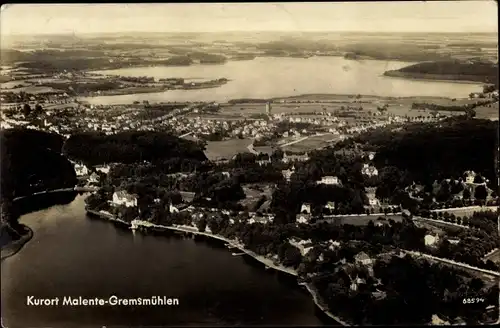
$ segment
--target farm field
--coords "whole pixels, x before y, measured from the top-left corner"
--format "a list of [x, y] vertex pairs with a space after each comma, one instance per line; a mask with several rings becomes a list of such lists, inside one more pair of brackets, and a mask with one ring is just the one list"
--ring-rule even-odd
[[18, 93], [22, 92], [34, 94], [45, 93], [58, 92], [63, 93], [64, 91], [52, 88], [53, 87], [39, 86], [28, 86], [24, 87], [7, 90], [10, 92]]
[[[400, 215], [389, 215], [385, 216], [383, 215], [357, 215], [349, 216], [329, 217], [325, 217], [326, 221], [330, 220], [339, 224], [363, 225], [367, 225], [371, 221], [375, 221], [373, 222], [379, 221], [383, 223], [387, 223], [391, 219], [396, 222], [401, 222], [404, 218]], [[379, 217], [381, 217], [385, 220], [378, 220]]]
[[456, 216], [464, 217], [471, 217], [474, 212], [489, 211], [496, 211], [498, 207], [494, 206], [473, 206], [469, 207], [459, 208], [454, 209], [450, 209], [436, 210], [436, 212], [445, 212], [452, 213]]
[[284, 151], [301, 152], [309, 151], [320, 148], [325, 147], [329, 145], [331, 140], [338, 140], [340, 136], [329, 133], [328, 134], [317, 136], [311, 136], [306, 139], [288, 146], [282, 148]]
[[[433, 103], [438, 105], [453, 106], [460, 106], [477, 101], [464, 98], [453, 100], [448, 98], [426, 97], [386, 98], [371, 96], [366, 96], [356, 99], [351, 96], [335, 95], [306, 95], [292, 98], [287, 98], [285, 103], [278, 102], [272, 104], [272, 114], [283, 113], [283, 114], [300, 113], [304, 113], [333, 112], [348, 108], [362, 108], [361, 114], [369, 112], [373, 113], [377, 112], [377, 107], [388, 105], [388, 113], [401, 116], [426, 116], [431, 115], [431, 111], [419, 110], [411, 110], [412, 103]], [[221, 108], [221, 113], [234, 114], [249, 116], [259, 114], [265, 114], [265, 104], [261, 103], [243, 103], [239, 104], [224, 104]], [[437, 111], [441, 115], [458, 115], [463, 112]], [[290, 101], [298, 101], [295, 103], [290, 103]]]
[[214, 160], [223, 158], [227, 159], [231, 158], [238, 153], [243, 152], [248, 152], [247, 146], [253, 142], [249, 139], [231, 139], [231, 140], [207, 142], [205, 153], [209, 160]]
[[476, 118], [481, 119], [499, 120], [499, 104], [498, 102], [496, 103], [491, 105], [491, 107], [483, 106], [477, 107], [475, 108], [476, 114]]

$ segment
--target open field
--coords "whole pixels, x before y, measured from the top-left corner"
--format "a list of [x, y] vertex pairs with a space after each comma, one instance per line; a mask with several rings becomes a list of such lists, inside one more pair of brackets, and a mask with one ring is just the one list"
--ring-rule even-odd
[[480, 106], [475, 108], [476, 114], [476, 118], [481, 119], [499, 120], [499, 104], [498, 102], [496, 103], [491, 105], [491, 107], [485, 106]]
[[240, 120], [244, 119], [242, 117], [237, 115], [223, 114], [213, 113], [215, 114], [200, 113], [202, 114], [196, 113], [189, 113], [184, 115], [184, 117], [189, 118], [199, 118], [207, 120], [220, 120], [229, 121], [236, 120]]
[[457, 208], [447, 209], [435, 210], [435, 212], [445, 212], [452, 213], [456, 216], [464, 217], [468, 217], [472, 216], [474, 212], [492, 211], [493, 212], [497, 211], [498, 207], [494, 206], [470, 206], [468, 207]]
[[444, 221], [438, 220], [431, 220], [420, 218], [415, 218], [414, 221], [415, 222], [423, 223], [424, 222], [431, 226], [441, 229], [445, 231], [457, 231], [467, 229], [469, 229], [469, 227], [450, 223]]
[[18, 93], [22, 92], [34, 94], [46, 93], [57, 92], [63, 93], [64, 91], [45, 86], [28, 86], [26, 87], [11, 89], [8, 90], [9, 92]]
[[[259, 199], [263, 196], [266, 196], [269, 201], [272, 197], [273, 188], [268, 184], [246, 184], [241, 186], [245, 192], [246, 198], [238, 202], [244, 206], [254, 206]], [[248, 209], [252, 210], [251, 208]]]
[[15, 80], [17, 81], [12, 81], [1, 83], [1, 84], [0, 88], [3, 89], [7, 90], [15, 88], [19, 86], [22, 87], [26, 87], [31, 86], [31, 83], [29, 83], [25, 81], [19, 81]]
[[288, 146], [282, 148], [284, 151], [301, 152], [309, 151], [320, 148], [325, 147], [329, 145], [331, 140], [338, 140], [339, 136], [334, 134], [328, 133], [328, 134], [317, 136], [311, 136], [306, 139]]
[[325, 216], [325, 220], [328, 221], [334, 222], [338, 224], [363, 225], [367, 225], [371, 221], [375, 221], [373, 222], [379, 221], [378, 218], [381, 217], [386, 220], [380, 220], [381, 223], [387, 223], [391, 219], [396, 222], [401, 222], [404, 218], [400, 215], [390, 215], [384, 216], [384, 214], [377, 214], [373, 215], [352, 215], [331, 217]]
[[[462, 98], [454, 100], [446, 98], [434, 97], [409, 97], [399, 98], [368, 96], [362, 96], [356, 99], [352, 96], [329, 94], [320, 94], [316, 95], [306, 95], [288, 98], [277, 99], [272, 105], [272, 114], [282, 113], [286, 114], [297, 113], [312, 113], [341, 111], [350, 108], [362, 108], [359, 114], [377, 113], [377, 107], [388, 105], [388, 113], [403, 116], [407, 115], [411, 117], [422, 115], [426, 116], [431, 114], [431, 111], [424, 111], [411, 109], [412, 103], [429, 103], [446, 106], [462, 106], [468, 104], [475, 103], [478, 99], [472, 99]], [[258, 114], [265, 114], [265, 103], [247, 103], [237, 104], [224, 104], [221, 108], [221, 113], [228, 114], [236, 114], [247, 116]], [[438, 111], [443, 115], [451, 115], [460, 114], [463, 112]], [[287, 101], [282, 103], [279, 101]]]
[[62, 109], [69, 108], [69, 107], [74, 108], [79, 106], [80, 105], [74, 102], [68, 102], [70, 103], [54, 104], [44, 104], [43, 107], [46, 110], [58, 110]]
[[230, 159], [231, 158], [238, 153], [243, 152], [248, 152], [247, 146], [253, 142], [249, 139], [230, 139], [232, 140], [220, 141], [211, 141], [207, 142], [205, 153], [209, 160], [214, 160], [222, 158]]

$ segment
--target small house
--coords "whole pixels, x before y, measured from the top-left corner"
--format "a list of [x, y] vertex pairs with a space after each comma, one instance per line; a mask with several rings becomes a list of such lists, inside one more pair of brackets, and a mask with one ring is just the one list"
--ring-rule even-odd
[[98, 165], [100, 166], [96, 166], [95, 168], [97, 172], [101, 172], [105, 174], [108, 174], [110, 170], [110, 167], [105, 165]]
[[373, 261], [372, 260], [365, 252], [359, 252], [354, 258], [356, 263], [364, 265], [371, 265]]
[[75, 172], [77, 176], [84, 176], [88, 174], [89, 173], [88, 169], [85, 165], [81, 164], [75, 164], [74, 166]]
[[339, 185], [341, 182], [339, 178], [335, 176], [323, 176], [320, 181], [319, 179], [317, 182], [317, 184], [335, 185]]
[[310, 214], [311, 212], [311, 208], [310, 204], [305, 203], [301, 205], [300, 213], [305, 214]]
[[335, 202], [329, 201], [325, 206], [326, 209], [333, 211], [335, 208]]
[[439, 238], [436, 234], [435, 236], [431, 235], [426, 235], [424, 238], [425, 245], [428, 246], [432, 246], [436, 244], [439, 239]]
[[376, 176], [378, 175], [378, 171], [375, 166], [371, 166], [368, 164], [364, 164], [362, 170], [361, 168], [361, 173], [368, 176]]
[[93, 172], [90, 176], [88, 180], [89, 183], [98, 183], [99, 181], [99, 175], [97, 173]]
[[464, 171], [465, 181], [468, 184], [473, 184], [476, 174], [474, 171], [466, 171], [465, 173]]
[[182, 198], [182, 200], [184, 203], [188, 203], [192, 202], [195, 196], [195, 193], [193, 192], [181, 191], [179, 192]]
[[365, 192], [370, 206], [380, 206], [380, 202], [378, 198], [376, 196], [376, 188], [365, 188]]
[[293, 176], [294, 170], [292, 170], [286, 169], [288, 170], [283, 170], [281, 171], [283, 176], [285, 180], [289, 182], [291, 179], [292, 174]]
[[296, 217], [296, 222], [299, 223], [308, 224], [311, 218], [312, 217], [308, 214], [298, 214]]

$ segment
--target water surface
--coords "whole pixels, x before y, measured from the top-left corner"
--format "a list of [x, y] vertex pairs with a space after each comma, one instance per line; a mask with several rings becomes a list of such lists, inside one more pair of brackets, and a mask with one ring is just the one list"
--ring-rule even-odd
[[317, 93], [387, 96], [397, 97], [418, 96], [434, 96], [456, 98], [465, 98], [472, 92], [482, 91], [482, 86], [477, 83], [463, 83], [444, 81], [427, 81], [396, 78], [383, 76], [384, 71], [397, 69], [413, 64], [406, 62], [371, 60], [347, 60], [341, 57], [283, 58], [262, 57], [247, 61], [230, 61], [222, 65], [196, 65], [181, 67], [140, 67], [101, 71], [97, 73], [127, 76], [148, 76], [158, 78], [178, 77], [188, 79], [201, 79], [208, 80], [222, 78], [229, 78], [230, 82], [217, 88], [193, 90], [173, 90], [156, 93], [90, 97], [81, 98], [93, 104], [123, 104], [146, 100], [153, 102], [170, 101], [215, 101], [222, 102], [238, 98], [268, 98]]
[[[233, 256], [220, 242], [195, 240], [174, 235], [160, 236], [133, 234], [128, 230], [100, 220], [88, 218], [84, 210], [84, 196], [77, 196], [72, 202], [66, 205], [59, 205], [23, 216], [19, 222], [30, 226], [35, 234], [19, 253], [1, 262], [1, 306], [3, 322], [6, 327], [80, 327], [84, 326], [179, 325], [319, 325], [323, 323], [308, 293], [297, 286], [295, 280], [264, 269], [253, 260], [242, 256]], [[123, 298], [146, 297], [157, 295], [178, 298], [181, 304], [176, 307], [26, 307], [26, 297], [30, 295], [37, 297], [61, 297], [65, 296], [106, 297], [113, 294]]]

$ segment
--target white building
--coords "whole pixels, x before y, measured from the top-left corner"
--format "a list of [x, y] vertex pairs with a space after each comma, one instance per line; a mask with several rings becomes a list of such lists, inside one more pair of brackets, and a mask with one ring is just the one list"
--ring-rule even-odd
[[77, 176], [84, 176], [88, 174], [89, 172], [86, 166], [82, 164], [77, 164], [77, 162], [74, 166], [75, 171]]
[[306, 224], [310, 222], [311, 216], [307, 214], [303, 214], [301, 215], [297, 215], [296, 217], [296, 221], [297, 223], [301, 223]]
[[297, 248], [298, 248], [301, 253], [302, 256], [306, 256], [309, 251], [313, 249], [313, 244], [311, 240], [301, 240], [297, 241], [293, 239], [295, 238], [291, 238], [290, 240], [289, 238], [289, 243]]
[[289, 182], [293, 173], [294, 173], [294, 169], [293, 167], [290, 171], [290, 169], [284, 170], [281, 171], [283, 176], [285, 180]]
[[354, 256], [356, 263], [359, 263], [363, 265], [371, 265], [373, 261], [372, 260], [365, 252], [360, 252], [355, 257]]
[[263, 160], [259, 160], [256, 162], [260, 165], [258, 166], [262, 166], [266, 165], [271, 164], [271, 160], [269, 159], [265, 159]]
[[360, 284], [364, 284], [366, 283], [364, 279], [357, 277], [352, 282], [350, 286], [350, 288], [352, 291], [356, 291], [358, 289], [358, 285]]
[[124, 190], [122, 190], [113, 193], [112, 203], [115, 205], [124, 205], [127, 207], [136, 207], [137, 205], [137, 197], [128, 193]]
[[465, 177], [465, 181], [467, 184], [471, 184], [475, 182], [474, 181], [476, 174], [474, 171], [468, 171], [464, 172]]
[[305, 204], [302, 204], [300, 211], [300, 213], [305, 213], [310, 214], [311, 212], [311, 208], [310, 204], [309, 204], [303, 203]]
[[325, 176], [320, 179], [322, 180], [318, 180], [317, 183], [318, 184], [334, 185], [338, 185], [342, 183], [341, 182], [339, 178], [335, 176]]
[[271, 103], [269, 102], [267, 102], [266, 105], [266, 113], [267, 115], [271, 115], [272, 107]]
[[330, 201], [328, 202], [327, 203], [324, 207], [327, 209], [332, 210], [336, 209], [335, 208], [335, 202]]
[[378, 171], [375, 166], [371, 166], [368, 164], [363, 164], [363, 167], [361, 171], [362, 174], [370, 176], [376, 176], [378, 175]]
[[379, 198], [378, 200], [375, 195], [376, 193], [376, 188], [365, 188], [366, 195], [370, 206], [379, 206], [380, 204]]
[[94, 172], [90, 175], [90, 176], [88, 180], [89, 183], [98, 183], [99, 181], [99, 175]]
[[425, 245], [427, 246], [431, 246], [435, 244], [436, 244], [439, 239], [439, 238], [436, 234], [435, 236], [431, 235], [426, 235], [424, 238]]
[[288, 155], [285, 151], [282, 161], [285, 163], [287, 163], [295, 161], [299, 161], [301, 162], [309, 160], [308, 152], [303, 155]]
[[172, 213], [178, 213], [179, 211], [179, 209], [178, 208], [174, 206], [170, 203], [169, 206], [169, 212]]
[[95, 167], [96, 171], [101, 172], [105, 174], [108, 174], [110, 169], [110, 167], [109, 166], [101, 165]]

